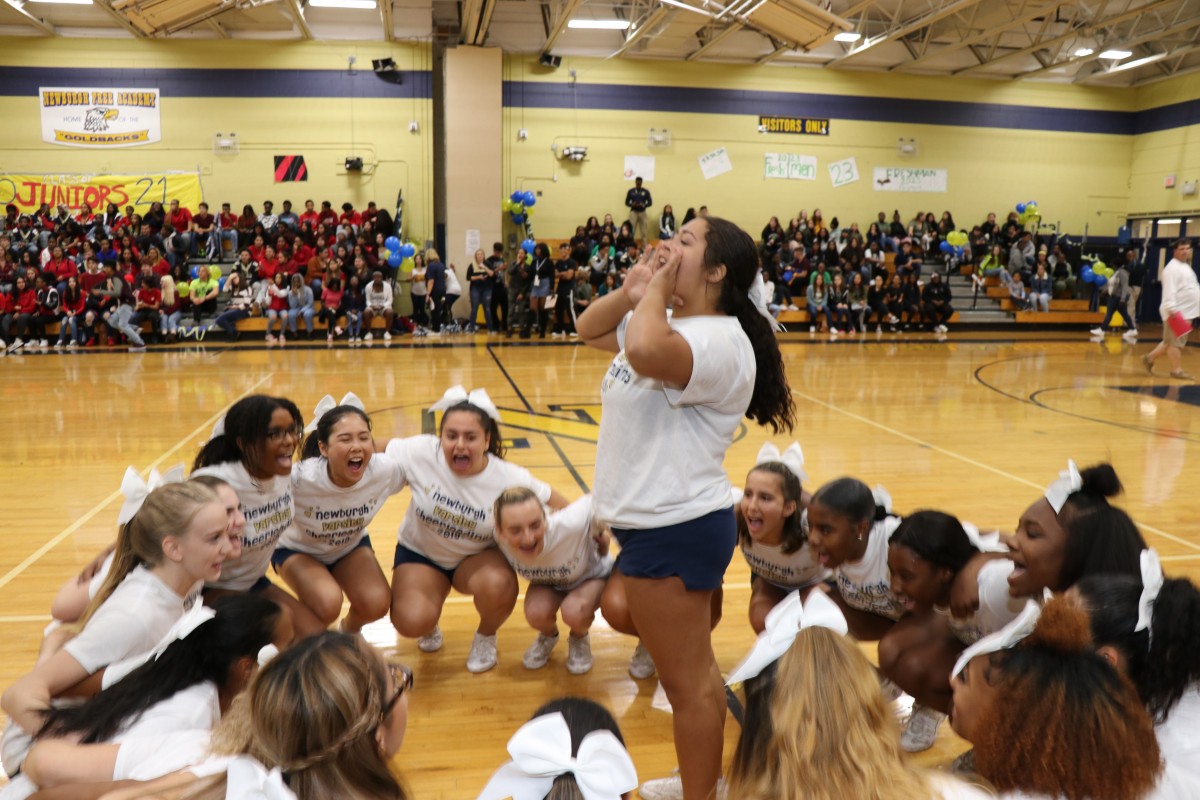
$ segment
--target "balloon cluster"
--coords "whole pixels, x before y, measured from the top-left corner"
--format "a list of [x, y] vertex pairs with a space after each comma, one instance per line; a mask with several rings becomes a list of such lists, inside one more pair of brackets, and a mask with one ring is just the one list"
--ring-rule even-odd
[[407, 242], [402, 243], [398, 237], [390, 236], [385, 240], [384, 247], [380, 252], [379, 257], [384, 260], [392, 268], [399, 268], [404, 261], [413, 257], [416, 252], [416, 247], [413, 243]]
[[946, 239], [940, 245], [940, 249], [943, 253], [961, 258], [968, 243], [968, 237], [966, 233], [962, 231], [951, 231], [946, 235]]
[[1098, 287], [1103, 287], [1113, 275], [1115, 270], [1108, 266], [1102, 261], [1096, 260], [1092, 264], [1084, 266], [1081, 271], [1081, 280], [1086, 283], [1092, 284]]
[[1027, 202], [1017, 203], [1015, 208], [1019, 216], [1019, 223], [1023, 226], [1031, 221], [1040, 220], [1041, 216], [1037, 202], [1033, 200]]
[[537, 200], [535, 193], [531, 191], [518, 191], [513, 192], [509, 197], [502, 200], [501, 207], [503, 212], [511, 214], [511, 218], [514, 224], [520, 225], [524, 224], [527, 218], [533, 216], [533, 208], [536, 204]]
[[536, 244], [535, 240], [531, 238], [527, 238], [520, 244], [520, 249], [526, 253], [532, 255]]

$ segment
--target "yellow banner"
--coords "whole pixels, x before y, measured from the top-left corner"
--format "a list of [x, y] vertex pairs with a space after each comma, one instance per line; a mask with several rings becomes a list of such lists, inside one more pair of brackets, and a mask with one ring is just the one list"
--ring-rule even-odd
[[156, 200], [166, 206], [170, 200], [177, 199], [181, 205], [195, 212], [198, 205], [203, 199], [199, 175], [195, 173], [159, 173], [139, 175], [54, 175], [0, 174], [0, 208], [12, 202], [24, 213], [35, 212], [44, 202], [54, 207], [65, 202], [72, 210], [78, 210], [83, 202], [88, 203], [96, 213], [102, 213], [110, 201], [118, 205], [122, 212], [131, 204], [138, 213], [145, 213]]
[[149, 141], [149, 130], [114, 133], [95, 133], [64, 131], [55, 129], [55, 141], [68, 144], [95, 146], [118, 146], [145, 143]]

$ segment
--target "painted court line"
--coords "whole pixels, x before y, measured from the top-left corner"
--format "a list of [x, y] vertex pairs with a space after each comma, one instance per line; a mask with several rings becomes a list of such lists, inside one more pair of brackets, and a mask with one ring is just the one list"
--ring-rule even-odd
[[[1044, 486], [958, 453], [943, 448], [878, 422], [838, 407], [812, 396], [793, 389], [792, 394], [820, 406], [923, 447], [963, 462], [983, 470], [1035, 489], [1040, 492], [1044, 490]], [[1139, 522], [1139, 527], [1190, 549], [1200, 551], [1200, 545], [1178, 537], [1156, 528]]]
[[[49, 551], [86, 524], [110, 504], [122, 496], [119, 488], [100, 502], [69, 526], [41, 546], [21, 562], [0, 578], [0, 590]], [[274, 376], [270, 373], [253, 385], [229, 404], [210, 417], [143, 470], [143, 476], [148, 475], [149, 470], [159, 466], [198, 435], [210, 431], [218, 418], [224, 414], [233, 403], [251, 394]]]

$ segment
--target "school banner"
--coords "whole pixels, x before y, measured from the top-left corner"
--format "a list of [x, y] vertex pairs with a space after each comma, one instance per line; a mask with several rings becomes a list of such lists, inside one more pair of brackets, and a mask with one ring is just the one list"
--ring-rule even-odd
[[39, 98], [43, 141], [62, 146], [94, 148], [133, 147], [161, 141], [160, 98], [159, 89], [126, 88], [40, 87]]
[[923, 192], [947, 192], [948, 171], [944, 169], [898, 168], [876, 167], [874, 171], [874, 187], [876, 191]]
[[166, 206], [171, 199], [178, 199], [181, 205], [195, 212], [203, 198], [199, 173], [181, 173], [132, 174], [134, 175], [56, 175], [0, 174], [0, 209], [10, 203], [16, 204], [22, 213], [33, 213], [45, 202], [53, 208], [65, 202], [73, 211], [78, 210], [83, 202], [87, 202], [98, 214], [104, 211], [108, 203], [116, 203], [123, 213], [126, 206], [133, 205], [138, 213], [144, 213], [155, 200]]

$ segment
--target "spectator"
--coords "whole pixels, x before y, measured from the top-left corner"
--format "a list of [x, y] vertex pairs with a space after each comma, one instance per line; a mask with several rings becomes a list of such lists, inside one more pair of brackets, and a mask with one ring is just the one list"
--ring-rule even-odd
[[[367, 331], [363, 341], [367, 343], [371, 342], [373, 338], [371, 331], [372, 320], [376, 317], [382, 317], [385, 321], [385, 325], [383, 337], [386, 342], [392, 339], [390, 331], [394, 320], [393, 299], [391, 285], [383, 281], [382, 272], [377, 270], [372, 275], [372, 281], [365, 288], [365, 309], [363, 315], [363, 324]], [[424, 276], [425, 270], [422, 269], [423, 276], [420, 282], [424, 287], [425, 283]], [[414, 266], [414, 288], [417, 282], [416, 270]], [[414, 318], [416, 310], [415, 298], [416, 294], [414, 290]]]
[[1045, 251], [1041, 251], [1038, 255], [1035, 274], [1030, 278], [1029, 297], [1031, 310], [1036, 311], [1049, 312], [1053, 290], [1053, 281], [1047, 270]]
[[[1137, 251], [1132, 248], [1125, 253], [1125, 268], [1129, 275], [1130, 297], [1128, 303], [1128, 310], [1132, 316], [1128, 321], [1132, 327], [1136, 328], [1138, 305], [1144, 280], [1145, 268], [1139, 261]], [[1059, 253], [1060, 249], [1056, 244], [1055, 252]]]
[[[418, 331], [428, 327], [430, 322], [427, 309], [428, 301], [427, 269], [424, 254], [419, 252], [414, 255], [413, 266], [409, 279], [411, 285], [412, 319]], [[367, 337], [364, 341], [370, 341], [370, 315], [366, 319], [368, 332]], [[369, 287], [366, 292], [370, 293]]]
[[176, 282], [170, 274], [160, 279], [161, 304], [160, 309], [160, 337], [165, 339], [169, 342], [174, 342], [179, 335], [183, 313], [183, 299], [177, 290]]
[[921, 288], [916, 275], [909, 272], [903, 280], [902, 303], [904, 329], [908, 330], [913, 324], [920, 326], [922, 321], [921, 312]]
[[242, 214], [238, 217], [236, 226], [238, 241], [246, 245], [255, 243], [256, 227], [258, 224], [258, 217], [255, 212], [252, 205], [245, 203]]
[[332, 344], [335, 336], [340, 337], [344, 331], [338, 324], [338, 320], [344, 313], [342, 309], [345, 293], [339, 278], [332, 277], [324, 283], [321, 296], [322, 308], [318, 314], [318, 320], [326, 326], [327, 332], [327, 342]]
[[568, 244], [564, 243], [560, 247], [559, 260], [555, 263], [554, 322], [552, 334], [553, 338], [561, 338], [568, 335], [575, 336], [573, 317], [573, 294], [576, 282], [577, 264], [571, 257], [571, 252]]
[[313, 290], [304, 283], [303, 277], [297, 274], [291, 276], [290, 290], [288, 294], [288, 327], [294, 338], [298, 338], [298, 320], [303, 317], [305, 325], [304, 339], [310, 339], [313, 331], [314, 301]]
[[889, 318], [887, 307], [886, 289], [883, 275], [876, 275], [867, 291], [867, 304], [868, 310], [863, 322], [868, 322], [873, 315], [876, 322], [876, 332], [881, 334], [883, 321]]
[[268, 283], [264, 284], [258, 295], [258, 304], [266, 310], [267, 321], [266, 330], [266, 343], [271, 344], [276, 343], [277, 339], [272, 333], [275, 321], [279, 321], [278, 343], [286, 344], [285, 330], [289, 306], [288, 296], [289, 292], [286, 276], [281, 272], [277, 272]]
[[257, 217], [257, 224], [262, 225], [265, 234], [273, 236], [278, 232], [279, 220], [278, 216], [273, 213], [273, 201], [267, 200], [263, 202], [263, 212]]
[[249, 278], [245, 272], [235, 269], [226, 279], [224, 288], [230, 295], [225, 309], [208, 328], [209, 332], [218, 328], [224, 331], [231, 342], [239, 340], [239, 333], [236, 326], [239, 321], [248, 318], [254, 305], [255, 291]]
[[678, 229], [671, 204], [666, 204], [663, 208], [659, 221], [659, 237], [661, 241], [667, 241], [674, 238]]
[[1200, 315], [1200, 286], [1191, 263], [1192, 249], [1190, 239], [1180, 239], [1175, 243], [1174, 257], [1164, 268], [1162, 274], [1162, 298], [1159, 311], [1163, 324], [1163, 341], [1148, 354], [1141, 358], [1148, 372], [1153, 375], [1153, 363], [1166, 352], [1171, 369], [1170, 377], [1183, 380], [1196, 380], [1182, 369], [1182, 348], [1186, 346], [1189, 330], [1177, 333], [1170, 323], [1173, 316], [1193, 324]]
[[930, 274], [930, 283], [924, 287], [922, 298], [925, 321], [937, 333], [948, 333], [947, 323], [955, 313], [951, 303], [951, 292], [949, 286], [941, 280], [941, 274], [935, 271]]
[[133, 292], [129, 285], [116, 273], [113, 265], [104, 265], [105, 281], [94, 289], [93, 293], [110, 302], [105, 305], [102, 315], [103, 320], [110, 332], [108, 339], [109, 347], [116, 344], [115, 335], [119, 333], [124, 335], [134, 349], [141, 349], [145, 346], [138, 330], [130, 321], [134, 310], [133, 305], [134, 301]]
[[201, 202], [198, 206], [198, 211], [191, 219], [190, 237], [191, 241], [190, 253], [194, 256], [202, 254], [206, 260], [219, 259], [221, 254], [218, 245], [218, 238], [213, 236], [217, 226], [217, 220], [209, 211], [207, 203]]
[[470, 302], [470, 311], [466, 331], [474, 334], [477, 329], [478, 311], [483, 307], [488, 334], [492, 335], [495, 330], [492, 306], [492, 294], [494, 286], [494, 271], [487, 262], [483, 249], [477, 249], [474, 254], [472, 263], [467, 268], [466, 276], [469, 288]]
[[577, 276], [573, 296], [574, 310], [574, 314], [577, 319], [590, 305], [593, 299], [594, 293], [587, 275], [588, 271], [586, 267], [582, 267], [576, 272]]
[[1108, 331], [1112, 331], [1111, 322], [1118, 309], [1126, 316], [1126, 331], [1122, 337], [1136, 342], [1137, 332], [1131, 292], [1129, 284], [1129, 272], [1125, 264], [1121, 264], [1107, 281], [1105, 288], [1107, 298], [1105, 318], [1100, 326], [1090, 331], [1093, 336], [1102, 336]]
[[142, 222], [149, 226], [151, 233], [155, 234], [159, 234], [164, 225], [168, 222], [167, 215], [161, 202], [153, 201], [150, 208], [143, 216]]
[[833, 328], [834, 324], [833, 313], [829, 306], [829, 295], [825, 275], [819, 271], [813, 277], [807, 289], [806, 294], [807, 303], [806, 308], [810, 324], [810, 333], [818, 333], [822, 328], [822, 317], [829, 328]]
[[630, 221], [632, 225], [632, 233], [637, 242], [644, 247], [648, 243], [647, 234], [647, 217], [646, 212], [653, 204], [650, 192], [643, 187], [643, 177], [635, 177], [635, 186], [628, 190], [625, 200], [625, 204], [630, 210]]
[[140, 276], [138, 280], [138, 288], [134, 292], [134, 311], [129, 320], [131, 326], [140, 330], [143, 322], [150, 322], [152, 335], [160, 329], [162, 300], [161, 290], [157, 279], [152, 274]]
[[298, 215], [293, 212], [291, 200], [284, 200], [282, 204], [282, 211], [278, 218], [279, 231], [283, 231], [285, 228], [289, 231], [294, 232], [298, 230], [300, 219]]
[[1056, 244], [1052, 253], [1048, 260], [1052, 266], [1052, 274], [1054, 281], [1054, 290], [1055, 294], [1064, 293], [1074, 297], [1080, 284], [1071, 266], [1061, 245]]
[[1011, 280], [1008, 284], [1010, 296], [1017, 311], [1021, 311], [1032, 310], [1032, 303], [1027, 293], [1022, 277], [1022, 273], [1019, 271], [1011, 275]]
[[[192, 252], [192, 236], [190, 232], [193, 228], [192, 224], [193, 216], [188, 208], [181, 207], [177, 199], [171, 199], [169, 206], [169, 211], [165, 221], [175, 232], [175, 239], [173, 243], [173, 248], [177, 254], [183, 254], [185, 261], [188, 254]], [[203, 210], [207, 215], [207, 206]]]
[[1032, 234], [1024, 231], [1017, 242], [1012, 245], [1009, 251], [1009, 258], [1008, 269], [1010, 273], [1022, 272], [1027, 274], [1033, 266], [1035, 261], [1035, 250], [1032, 240]]
[[339, 223], [350, 227], [356, 234], [363, 223], [361, 214], [355, 210], [353, 204], [349, 202], [344, 202], [341, 207], [342, 213], [339, 218]]
[[848, 294], [851, 323], [854, 329], [860, 333], [866, 331], [866, 316], [870, 310], [867, 300], [868, 290], [861, 272], [856, 272], [851, 276]]
[[993, 212], [989, 212], [985, 221], [979, 227], [981, 231], [986, 238], [990, 245], [995, 239], [999, 229], [996, 220], [996, 214]]
[[443, 321], [449, 328], [451, 332], [459, 332], [459, 327], [454, 314], [454, 305], [461, 296], [462, 292], [461, 282], [457, 274], [456, 267], [452, 262], [446, 265], [446, 294], [443, 305]]
[[[85, 318], [86, 298], [80, 287], [78, 277], [70, 277], [67, 282], [66, 291], [61, 295], [59, 339], [54, 349], [61, 349], [65, 346], [69, 349], [74, 349], [84, 341], [81, 337], [85, 332], [81, 324]], [[0, 343], [0, 351], [4, 345]]]
[[56, 288], [50, 285], [45, 275], [38, 274], [35, 280], [35, 294], [37, 302], [37, 309], [36, 313], [38, 333], [38, 347], [44, 349], [48, 347], [46, 329], [47, 325], [55, 321], [58, 316], [62, 298]]
[[33, 219], [28, 215], [20, 215], [15, 230], [9, 231], [10, 245], [9, 250], [15, 258], [20, 258], [22, 253], [29, 253], [37, 257], [39, 248], [39, 239], [38, 232], [33, 226]]
[[447, 283], [446, 275], [447, 271], [436, 250], [429, 248], [425, 254], [426, 261], [425, 280], [427, 299], [427, 306], [430, 310], [430, 326], [432, 334], [440, 335], [444, 320]]
[[57, 286], [61, 287], [59, 291], [65, 290], [67, 278], [74, 276], [78, 277], [79, 273], [76, 263], [65, 255], [62, 247], [55, 245], [51, 251], [51, 257], [44, 270], [55, 281]]
[[193, 327], [188, 333], [194, 336], [197, 340], [202, 340], [207, 329], [201, 325], [201, 318], [203, 314], [212, 314], [216, 312], [217, 302], [220, 286], [218, 279], [212, 276], [208, 266], [201, 266], [198, 271], [197, 276], [189, 285], [189, 296], [193, 317]]
[[330, 201], [322, 201], [320, 210], [318, 213], [318, 224], [324, 223], [329, 224], [336, 224], [338, 220], [338, 215], [333, 209]]
[[34, 347], [41, 337], [37, 337], [39, 321], [37, 317], [37, 298], [35, 286], [28, 283], [24, 275], [16, 277], [9, 303], [5, 306], [9, 309], [0, 322], [3, 339], [7, 340], [11, 338], [12, 344], [8, 347], [8, 352], [15, 352], [25, 345], [25, 337], [30, 336], [30, 347]]
[[494, 242], [492, 255], [487, 258], [485, 262], [491, 270], [493, 276], [491, 310], [491, 316], [494, 323], [494, 329], [497, 333], [508, 329], [509, 315], [508, 296], [506, 282], [507, 267], [503, 255], [503, 247], [501, 242]]
[[348, 341], [352, 344], [357, 344], [361, 339], [364, 313], [366, 306], [366, 297], [358, 275], [352, 275], [348, 280], [342, 303], [342, 309], [346, 317]]
[[315, 230], [320, 221], [320, 215], [316, 212], [314, 201], [310, 199], [305, 201], [304, 206], [304, 212], [300, 214], [298, 218], [300, 226], [309, 225]]
[[848, 332], [851, 326], [849, 300], [847, 287], [842, 274], [838, 272], [834, 274], [833, 281], [828, 296], [828, 307], [832, 315], [830, 333], [836, 336], [843, 330]]
[[218, 251], [218, 259], [223, 260], [226, 241], [230, 243], [231, 257], [235, 259], [239, 253], [238, 226], [238, 217], [233, 214], [229, 203], [222, 203], [220, 212], [216, 220], [216, 228], [219, 240]]

